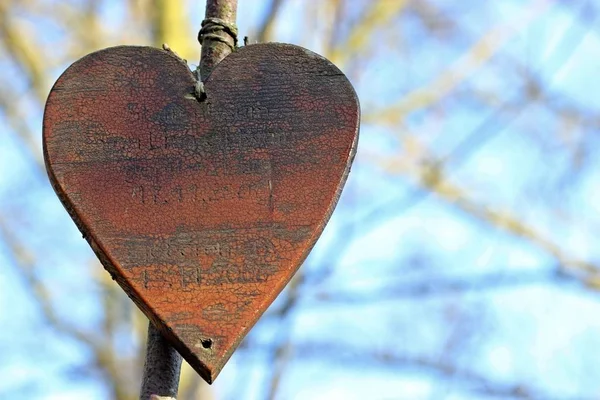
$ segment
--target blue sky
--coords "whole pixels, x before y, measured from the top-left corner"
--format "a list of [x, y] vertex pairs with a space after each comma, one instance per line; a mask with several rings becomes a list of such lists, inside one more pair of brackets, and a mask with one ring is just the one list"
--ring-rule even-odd
[[[355, 230], [329, 279], [305, 289], [299, 308], [291, 315], [291, 336], [299, 343], [321, 340], [350, 344], [359, 350], [393, 350], [401, 354], [426, 355], [440, 349], [446, 314], [459, 311], [476, 321], [478, 328], [468, 333], [467, 354], [456, 362], [503, 382], [524, 381], [560, 398], [600, 394], [600, 377], [592, 361], [600, 357], [600, 304], [596, 295], [577, 286], [541, 283], [482, 292], [477, 291], [440, 296], [395, 298], [347, 304], [327, 300], [323, 295], [340, 292], [368, 298], [394, 283], [400, 285], [423, 281], [423, 277], [459, 278], [490, 273], [505, 275], [550, 271], [557, 261], [545, 251], [490, 226], [434, 196], [427, 196], [406, 211], [401, 205], [415, 194], [415, 183], [404, 174], [384, 169], [380, 160], [410, 156], [404, 137], [409, 131], [439, 157], [447, 154], [488, 117], [492, 108], [465, 101], [465, 92], [477, 90], [498, 95], [497, 102], [514, 102], [522, 95], [521, 77], [495, 60], [472, 72], [462, 84], [432, 107], [408, 114], [402, 126], [387, 127], [363, 122], [358, 156], [339, 208], [304, 268], [317, 268], [327, 261], [331, 244], [349, 231]], [[543, 104], [529, 104], [520, 114], [499, 115], [496, 124], [503, 127], [484, 143], [449, 171], [453, 183], [468, 189], [473, 198], [493, 209], [507, 210], [535, 227], [574, 258], [597, 262], [600, 254], [595, 243], [600, 224], [597, 157], [591, 153], [585, 173], [575, 182], [567, 175], [567, 191], [551, 190], [569, 165], [569, 150], [581, 137], [596, 134], [576, 121], [568, 130]], [[101, 319], [98, 288], [90, 283], [88, 267], [93, 255], [49, 187], [45, 176], [36, 171], [23, 145], [6, 132], [4, 116], [0, 115], [0, 211], [22, 223], [15, 233], [36, 251], [41, 278], [57, 289], [52, 295], [63, 318], [91, 328]], [[524, 24], [522, 1], [462, 5], [441, 3], [468, 30], [473, 41], [498, 24], [514, 31], [501, 51], [539, 79], [557, 101], [576, 105], [594, 119], [600, 104], [598, 78], [600, 43], [597, 30], [574, 22], [574, 14], [562, 6], [544, 2], [528, 3], [530, 7], [548, 7]], [[19, 392], [23, 398], [58, 399], [106, 399], [109, 395], [97, 379], [71, 379], [73, 370], [90, 358], [79, 346], [48, 330], [4, 247], [0, 246], [0, 365], [0, 393]], [[394, 25], [398, 50], [384, 48], [357, 71], [347, 71], [355, 86], [365, 115], [402, 100], [406, 94], [430, 84], [474, 43], [424, 39], [422, 27], [408, 23]], [[285, 374], [280, 398], [421, 399], [446, 397], [435, 375], [419, 368], [347, 368], [347, 362], [300, 357]], [[217, 394], [233, 399], [236, 386], [244, 386], [244, 398], [263, 398], [263, 379], [270, 366], [262, 355], [236, 354], [214, 385]], [[274, 34], [278, 41], [299, 44], [319, 52], [320, 36], [298, 26], [306, 3], [296, 0], [284, 8]], [[241, 35], [250, 34], [265, 12], [252, 1], [239, 1], [238, 22]], [[254, 338], [259, 344], [274, 341], [279, 328], [262, 321], [256, 328]], [[486, 397], [467, 390], [452, 390], [449, 399], [477, 399]], [[382, 220], [366, 220], [383, 204], [392, 206]], [[411, 257], [427, 255], [423, 268], [410, 268]], [[41, 112], [28, 122], [41, 133]], [[104, 11], [109, 16], [119, 12], [118, 1]], [[202, 17], [200, 12], [194, 14], [193, 25], [198, 27]], [[131, 338], [123, 334], [124, 349], [131, 345]], [[423, 45], [407, 45], [400, 41], [423, 41]]]

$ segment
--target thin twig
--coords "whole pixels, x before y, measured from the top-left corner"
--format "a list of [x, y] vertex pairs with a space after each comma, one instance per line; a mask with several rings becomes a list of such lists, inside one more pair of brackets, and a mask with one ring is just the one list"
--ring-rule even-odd
[[269, 41], [271, 36], [276, 18], [278, 14], [282, 7], [284, 0], [271, 0], [269, 7], [266, 9], [268, 10], [264, 19], [260, 27], [256, 36], [256, 40], [260, 43]]

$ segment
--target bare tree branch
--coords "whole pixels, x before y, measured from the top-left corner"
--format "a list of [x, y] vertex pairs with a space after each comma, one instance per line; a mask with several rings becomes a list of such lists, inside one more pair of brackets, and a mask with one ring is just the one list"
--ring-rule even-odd
[[271, 0], [267, 8], [267, 11], [264, 19], [259, 28], [256, 37], [256, 39], [259, 43], [271, 41], [272, 36], [273, 26], [280, 10], [284, 4], [286, 0]]

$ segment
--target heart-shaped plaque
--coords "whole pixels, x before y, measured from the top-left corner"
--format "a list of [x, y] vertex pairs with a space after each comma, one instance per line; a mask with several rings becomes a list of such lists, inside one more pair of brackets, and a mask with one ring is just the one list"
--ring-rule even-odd
[[50, 178], [60, 199], [106, 269], [179, 352], [208, 382], [212, 382], [247, 332], [292, 277], [313, 246], [333, 210], [350, 168], [358, 138], [359, 106], [355, 92], [344, 74], [327, 60], [301, 47], [275, 43], [246, 46], [235, 51], [218, 65], [204, 84], [206, 97], [198, 100], [194, 93], [196, 79], [185, 63], [170, 52], [148, 47], [117, 47], [95, 52], [72, 64], [55, 84], [49, 96], [44, 115], [44, 155]]

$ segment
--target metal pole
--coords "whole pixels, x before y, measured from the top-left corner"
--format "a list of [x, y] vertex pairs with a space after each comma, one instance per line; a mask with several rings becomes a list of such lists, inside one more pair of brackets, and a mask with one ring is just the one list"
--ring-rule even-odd
[[179, 354], [153, 325], [149, 321], [146, 357], [140, 399], [144, 400], [153, 399], [159, 400], [176, 399], [178, 388], [182, 358]]

